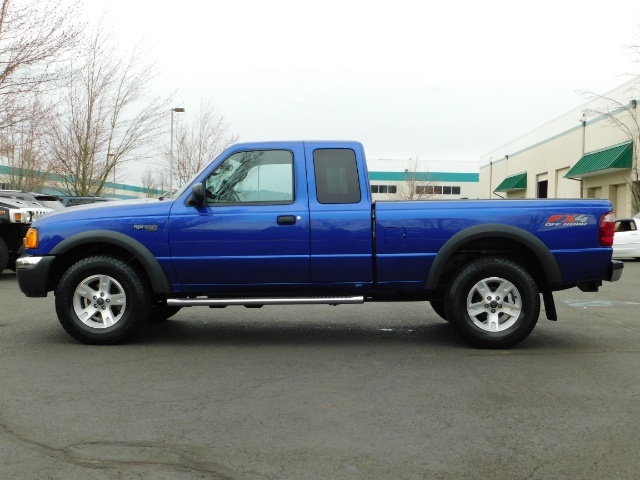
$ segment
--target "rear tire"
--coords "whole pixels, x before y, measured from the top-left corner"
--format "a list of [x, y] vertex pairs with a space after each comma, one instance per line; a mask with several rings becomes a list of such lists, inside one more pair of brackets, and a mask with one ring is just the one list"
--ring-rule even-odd
[[118, 258], [110, 256], [92, 256], [81, 260], [72, 265], [63, 275], [55, 291], [55, 302], [57, 315], [64, 329], [75, 339], [85, 344], [114, 344], [121, 343], [133, 337], [144, 323], [149, 314], [150, 304], [150, 297], [141, 273], [135, 268]]
[[540, 310], [540, 297], [538, 289], [532, 277], [520, 264], [502, 257], [488, 257], [475, 260], [461, 269], [449, 286], [445, 299], [446, 313], [450, 323], [460, 336], [471, 345], [480, 348], [508, 348], [517, 344], [526, 338], [536, 325]]

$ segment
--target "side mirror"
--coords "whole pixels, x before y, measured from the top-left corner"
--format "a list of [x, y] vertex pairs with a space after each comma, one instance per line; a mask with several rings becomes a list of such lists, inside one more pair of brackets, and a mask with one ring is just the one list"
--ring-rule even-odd
[[191, 193], [187, 200], [187, 205], [199, 206], [203, 206], [205, 202], [205, 189], [203, 183], [197, 183], [192, 186]]

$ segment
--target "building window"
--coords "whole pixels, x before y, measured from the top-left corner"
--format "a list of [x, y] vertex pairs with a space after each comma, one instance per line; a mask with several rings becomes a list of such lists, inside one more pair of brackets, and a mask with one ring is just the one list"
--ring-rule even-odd
[[392, 194], [396, 194], [397, 192], [397, 186], [395, 185], [371, 185], [371, 193]]
[[461, 186], [444, 186], [422, 185], [418, 185], [415, 190], [417, 195], [461, 195]]

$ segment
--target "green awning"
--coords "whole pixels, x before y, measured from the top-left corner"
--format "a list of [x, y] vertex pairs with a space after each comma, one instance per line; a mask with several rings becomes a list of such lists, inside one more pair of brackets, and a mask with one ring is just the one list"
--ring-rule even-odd
[[519, 190], [525, 190], [527, 187], [527, 175], [526, 171], [521, 173], [515, 174], [507, 177], [502, 181], [494, 191], [495, 192], [505, 192]]
[[632, 141], [612, 147], [589, 153], [583, 156], [569, 171], [564, 178], [582, 178], [596, 175], [600, 175], [631, 168], [632, 166]]

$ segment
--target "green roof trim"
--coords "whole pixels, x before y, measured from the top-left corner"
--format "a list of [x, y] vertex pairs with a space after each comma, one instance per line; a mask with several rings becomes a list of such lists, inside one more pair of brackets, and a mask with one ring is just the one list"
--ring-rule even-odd
[[368, 176], [371, 181], [407, 181], [410, 175], [414, 175], [416, 181], [447, 182], [479, 182], [479, 173], [451, 172], [417, 172], [413, 173], [409, 172], [395, 172], [369, 171]]
[[609, 173], [625, 169], [630, 169], [632, 166], [632, 142], [628, 142], [611, 147], [586, 154], [573, 166], [565, 176], [565, 178], [581, 178]]
[[527, 187], [527, 172], [523, 172], [521, 173], [515, 174], [507, 177], [502, 181], [494, 191], [495, 192], [505, 192], [519, 190], [525, 190]]

